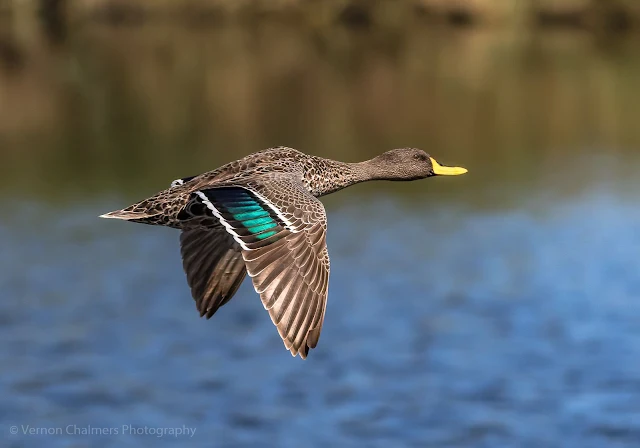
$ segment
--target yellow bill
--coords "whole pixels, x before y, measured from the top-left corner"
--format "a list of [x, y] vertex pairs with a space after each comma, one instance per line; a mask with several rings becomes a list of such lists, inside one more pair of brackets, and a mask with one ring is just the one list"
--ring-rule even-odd
[[439, 175], [459, 175], [467, 173], [467, 169], [460, 167], [453, 167], [443, 166], [438, 163], [434, 158], [430, 158], [433, 168], [434, 174]]

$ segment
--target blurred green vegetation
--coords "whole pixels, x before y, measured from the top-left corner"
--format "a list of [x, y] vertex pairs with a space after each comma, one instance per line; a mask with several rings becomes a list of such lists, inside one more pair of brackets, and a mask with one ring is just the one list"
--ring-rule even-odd
[[112, 22], [140, 23], [147, 20], [170, 19], [182, 18], [194, 23], [227, 20], [249, 20], [266, 16], [294, 18], [308, 26], [325, 26], [340, 23], [357, 26], [387, 27], [404, 29], [408, 23], [416, 21], [446, 22], [459, 25], [482, 24], [517, 27], [544, 24], [609, 29], [624, 29], [636, 26], [640, 21], [640, 4], [634, 0], [395, 0], [156, 0], [0, 0], [0, 11], [8, 15], [21, 16], [31, 15], [35, 11], [48, 18], [61, 17], [66, 21], [74, 22], [97, 19]]
[[[575, 189], [605, 168], [582, 164], [593, 155], [606, 154], [630, 167], [640, 145], [640, 131], [635, 121], [640, 113], [640, 56], [635, 33], [600, 33], [586, 27], [563, 26], [543, 29], [524, 27], [436, 25], [415, 12], [403, 27], [344, 25], [321, 26], [285, 17], [270, 17], [253, 20], [191, 22], [179, 19], [127, 21], [111, 20], [74, 21], [71, 14], [61, 17], [17, 11], [10, 1], [2, 5], [15, 11], [0, 18], [0, 194], [51, 195], [84, 195], [88, 192], [112, 192], [138, 198], [165, 187], [174, 178], [202, 172], [268, 146], [289, 145], [309, 153], [349, 161], [362, 160], [394, 147], [413, 146], [425, 149], [446, 164], [455, 163], [471, 169], [466, 183], [447, 183], [446, 189], [512, 187], [530, 188], [543, 175], [564, 179], [564, 191]], [[380, 21], [402, 17], [406, 2], [398, 2], [401, 12], [379, 14]], [[47, 7], [72, 8], [82, 2], [53, 2]], [[297, 1], [272, 3], [286, 9], [300, 7]], [[94, 1], [84, 6], [105, 7], [111, 2]], [[372, 8], [384, 8], [389, 2], [371, 2]], [[323, 2], [310, 2], [309, 8], [326, 8]], [[157, 8], [185, 2], [158, 2]], [[461, 5], [485, 5], [479, 2], [456, 2]], [[444, 3], [422, 1], [424, 7]], [[128, 6], [150, 4], [130, 1]], [[566, 2], [576, 5], [596, 2]]]

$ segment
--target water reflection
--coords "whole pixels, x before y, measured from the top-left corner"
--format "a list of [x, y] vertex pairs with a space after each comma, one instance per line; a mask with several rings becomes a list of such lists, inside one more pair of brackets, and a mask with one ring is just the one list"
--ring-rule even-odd
[[67, 45], [52, 48], [38, 35], [24, 42], [13, 36], [12, 47], [20, 63], [0, 72], [0, 135], [3, 151], [11, 161], [0, 166], [0, 176], [34, 193], [55, 182], [70, 193], [81, 183], [84, 189], [111, 191], [115, 188], [136, 189], [207, 169], [265, 147], [284, 144], [325, 156], [350, 160], [365, 159], [391, 147], [410, 145], [425, 148], [444, 160], [461, 161], [476, 168], [474, 177], [538, 176], [537, 166], [563, 155], [580, 157], [585, 150], [615, 152], [637, 148], [639, 141], [633, 118], [638, 115], [637, 66], [633, 43], [619, 42], [603, 51], [591, 36], [577, 33], [516, 36], [480, 31], [442, 33], [416, 29], [390, 40], [387, 36], [342, 31], [331, 35], [267, 23], [252, 29], [228, 27], [187, 29], [163, 24], [129, 28], [86, 27], [69, 36]]
[[[409, 28], [404, 35], [304, 29], [275, 22], [252, 27], [182, 27], [165, 24], [112, 28], [95, 25], [75, 29], [54, 45], [37, 32], [7, 32], [0, 46], [0, 205], [2, 209], [0, 267], [0, 332], [5, 342], [0, 350], [0, 418], [4, 425], [198, 427], [194, 438], [169, 441], [188, 446], [390, 446], [632, 446], [638, 441], [640, 326], [635, 259], [640, 248], [635, 201], [638, 190], [638, 61], [633, 40], [602, 42], [583, 34], [512, 35], [481, 30], [449, 32]], [[290, 357], [248, 283], [211, 321], [198, 319], [182, 273], [175, 231], [98, 220], [96, 216], [166, 187], [172, 179], [201, 172], [254, 151], [280, 143], [341, 160], [365, 159], [392, 147], [411, 145], [427, 149], [443, 162], [467, 166], [471, 172], [463, 178], [361, 185], [327, 198], [332, 275], [327, 319], [320, 344], [305, 363]], [[8, 446], [67, 446], [74, 444], [137, 446], [157, 440], [148, 437], [30, 436], [11, 435]]]

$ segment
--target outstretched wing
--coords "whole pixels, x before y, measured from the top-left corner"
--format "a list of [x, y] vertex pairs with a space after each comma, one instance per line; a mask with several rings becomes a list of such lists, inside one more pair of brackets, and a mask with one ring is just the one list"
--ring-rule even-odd
[[202, 190], [195, 193], [241, 247], [242, 256], [253, 283], [281, 336], [285, 346], [293, 354], [306, 358], [309, 349], [317, 346], [322, 326], [326, 305], [330, 267], [326, 243], [326, 214], [321, 202], [309, 194], [298, 181], [285, 179], [254, 182], [241, 186], [220, 187]]
[[181, 231], [180, 244], [184, 270], [197, 308], [201, 316], [212, 317], [218, 309], [232, 298], [246, 276], [246, 270], [240, 247], [219, 223], [209, 228], [195, 228]]

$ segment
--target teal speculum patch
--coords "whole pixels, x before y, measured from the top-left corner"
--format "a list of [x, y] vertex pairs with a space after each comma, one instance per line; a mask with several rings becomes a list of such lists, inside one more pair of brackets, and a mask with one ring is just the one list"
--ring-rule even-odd
[[223, 218], [235, 229], [244, 229], [254, 236], [258, 240], [263, 240], [277, 234], [278, 232], [277, 227], [282, 225], [281, 221], [272, 209], [259, 198], [242, 188], [236, 187], [222, 187], [224, 188], [211, 189], [204, 192], [207, 197], [222, 214]]

